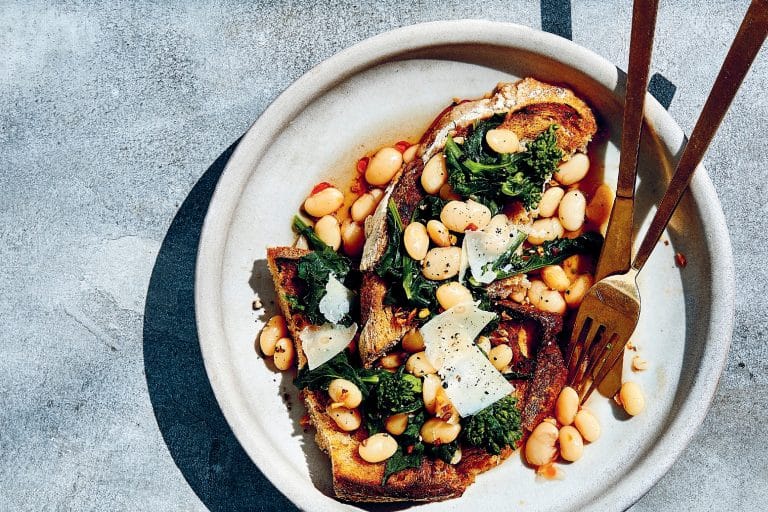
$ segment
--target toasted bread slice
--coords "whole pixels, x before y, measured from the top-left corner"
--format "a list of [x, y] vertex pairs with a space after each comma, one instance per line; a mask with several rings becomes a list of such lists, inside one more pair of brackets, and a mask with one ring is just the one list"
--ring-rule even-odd
[[[386, 483], [382, 485], [385, 463], [372, 464], [360, 459], [357, 448], [366, 435], [364, 428], [352, 433], [340, 431], [326, 411], [329, 400], [325, 392], [304, 389], [301, 394], [308, 411], [310, 423], [315, 427], [317, 445], [330, 456], [334, 491], [337, 497], [344, 500], [362, 502], [437, 501], [460, 496], [474, 480], [476, 475], [495, 467], [514, 452], [514, 447], [508, 447], [498, 456], [473, 447], [462, 448], [462, 460], [454, 465], [425, 457], [420, 467], [401, 471], [390, 476]], [[508, 342], [514, 349], [513, 367], [529, 378], [515, 380], [515, 394], [521, 411], [525, 437], [543, 416], [550, 415], [565, 378], [565, 367], [556, 340], [562, 325], [561, 317], [539, 312], [512, 302], [500, 301], [495, 305], [501, 313], [500, 328], [491, 336], [494, 344]], [[309, 251], [288, 247], [268, 248], [267, 254], [268, 264], [277, 292], [279, 304], [296, 345], [300, 368], [307, 364], [298, 333], [309, 323], [301, 314], [293, 313], [284, 297], [303, 293], [303, 283], [297, 277], [297, 260]], [[525, 349], [521, 349], [520, 339], [525, 339]]]
[[359, 345], [363, 365], [369, 367], [392, 347], [413, 326], [414, 312], [383, 303], [389, 284], [375, 274], [374, 270], [387, 246], [387, 204], [390, 197], [394, 202], [402, 219], [408, 219], [425, 194], [419, 182], [425, 163], [433, 156], [442, 150], [449, 134], [463, 134], [476, 122], [498, 114], [507, 113], [501, 127], [512, 130], [522, 140], [533, 139], [552, 124], [560, 125], [556, 133], [559, 146], [567, 160], [575, 151], [586, 151], [586, 147], [597, 129], [595, 118], [590, 108], [569, 89], [544, 83], [527, 77], [515, 83], [500, 83], [490, 97], [458, 104], [444, 112], [423, 135], [419, 154], [393, 181], [374, 214], [366, 223], [366, 242], [360, 267], [364, 274], [361, 292], [361, 320], [363, 324]]

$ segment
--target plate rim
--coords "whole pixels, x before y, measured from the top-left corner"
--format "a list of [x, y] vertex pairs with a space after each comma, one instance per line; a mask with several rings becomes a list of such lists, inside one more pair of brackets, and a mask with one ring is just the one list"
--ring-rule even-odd
[[[268, 465], [257, 461], [260, 448], [249, 439], [247, 424], [235, 402], [238, 397], [233, 374], [228, 371], [217, 342], [225, 337], [222, 323], [220, 275], [223, 263], [223, 248], [228, 238], [232, 216], [251, 171], [248, 161], [264, 147], [259, 133], [272, 133], [309, 104], [312, 99], [362, 71], [391, 60], [404, 53], [453, 44], [492, 44], [521, 49], [552, 57], [551, 51], [557, 49], [557, 60], [612, 89], [623, 82], [623, 73], [605, 58], [564, 38], [519, 24], [482, 20], [452, 20], [421, 23], [391, 30], [362, 41], [322, 61], [291, 84], [271, 103], [246, 131], [221, 174], [208, 207], [200, 235], [195, 268], [195, 311], [197, 332], [206, 373], [226, 421], [252, 461], [280, 492], [302, 510], [358, 510], [349, 504], [334, 501], [334, 506], [318, 503], [292, 475], [296, 473], [290, 463], [273, 456]], [[698, 400], [686, 399], [668, 423], [657, 444], [627, 472], [620, 484], [609, 489], [587, 507], [596, 510], [625, 510], [645, 494], [668, 470], [691, 441], [709, 410], [727, 359], [733, 330], [735, 285], [731, 243], [722, 209], [714, 187], [704, 167], [700, 166], [689, 189], [701, 207], [701, 220], [707, 249], [716, 272], [710, 276], [712, 296], [707, 340], [689, 394]], [[681, 147], [685, 140], [683, 132], [671, 116], [651, 95], [647, 95], [646, 120], [662, 140], [672, 147]]]

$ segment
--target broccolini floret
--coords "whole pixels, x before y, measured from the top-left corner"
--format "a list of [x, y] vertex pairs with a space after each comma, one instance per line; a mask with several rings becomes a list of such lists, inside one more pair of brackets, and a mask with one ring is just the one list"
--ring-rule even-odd
[[513, 445], [522, 438], [521, 416], [516, 404], [517, 400], [513, 397], [507, 396], [465, 420], [463, 431], [464, 438], [467, 443], [484, 449], [489, 453], [496, 455], [500, 454], [503, 448]]

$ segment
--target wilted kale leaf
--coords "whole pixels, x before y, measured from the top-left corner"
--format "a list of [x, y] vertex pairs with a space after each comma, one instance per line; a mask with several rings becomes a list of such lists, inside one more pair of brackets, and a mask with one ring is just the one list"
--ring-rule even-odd
[[[306, 285], [306, 291], [301, 298], [301, 311], [309, 320], [312, 324], [319, 325], [326, 323], [327, 319], [319, 310], [319, 303], [326, 293], [326, 285], [331, 275], [335, 276], [340, 282], [344, 283], [351, 271], [351, 263], [349, 259], [339, 254], [321, 240], [308, 225], [307, 225], [296, 215], [293, 223], [294, 229], [306, 238], [313, 251], [299, 259], [298, 266], [298, 276]], [[352, 324], [352, 317], [347, 313], [339, 323], [348, 326]]]

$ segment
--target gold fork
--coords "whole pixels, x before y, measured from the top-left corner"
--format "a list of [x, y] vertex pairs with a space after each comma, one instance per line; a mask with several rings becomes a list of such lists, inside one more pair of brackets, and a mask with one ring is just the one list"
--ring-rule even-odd
[[596, 283], [587, 293], [578, 311], [572, 334], [566, 359], [568, 363], [568, 383], [577, 390], [582, 404], [600, 384], [622, 355], [625, 346], [637, 324], [640, 312], [640, 296], [636, 279], [662, 234], [689, 184], [693, 175], [768, 33], [768, 0], [753, 0], [731, 46], [662, 200], [628, 272], [604, 278]]

